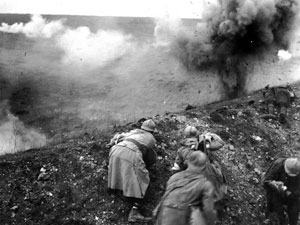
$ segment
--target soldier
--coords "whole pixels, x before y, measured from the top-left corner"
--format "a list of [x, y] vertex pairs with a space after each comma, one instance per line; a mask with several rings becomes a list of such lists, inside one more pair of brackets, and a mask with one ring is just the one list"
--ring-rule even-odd
[[182, 144], [183, 146], [178, 149], [177, 154], [174, 165], [171, 169], [171, 170], [175, 171], [182, 170], [187, 168], [187, 160], [191, 153], [197, 150], [198, 150], [199, 141], [198, 138], [198, 131], [196, 127], [192, 126], [187, 126], [184, 131], [184, 136], [185, 134], [186, 139]]
[[171, 169], [172, 170], [182, 170], [186, 169], [187, 165], [187, 160], [190, 154], [195, 151], [199, 150], [205, 153], [209, 156], [210, 155], [210, 151], [214, 151], [218, 150], [224, 146], [225, 142], [217, 135], [213, 133], [207, 132], [201, 135], [199, 135], [199, 133], [196, 127], [192, 126], [187, 126], [184, 131], [184, 132], [186, 139], [182, 144], [183, 146], [178, 149], [177, 154], [174, 165]]
[[285, 87], [275, 87], [269, 88], [269, 85], [265, 87], [265, 91], [263, 93], [267, 107], [267, 112], [270, 114], [274, 114], [274, 108], [276, 105], [278, 115], [279, 117], [279, 122], [283, 124], [288, 124], [287, 115], [287, 108], [290, 107], [291, 103], [291, 97], [295, 98], [294, 97], [294, 93], [292, 91], [290, 86], [288, 85]]
[[265, 88], [264, 92], [263, 90], [263, 95], [264, 97], [267, 110], [267, 113], [270, 114], [274, 114], [275, 103], [276, 101], [275, 90], [274, 88], [270, 88], [268, 84]]
[[[204, 152], [207, 156], [211, 155], [210, 151], [215, 151], [223, 147], [225, 143], [219, 136], [213, 133], [208, 132], [203, 134], [199, 136], [199, 133], [196, 127], [191, 126], [185, 127], [184, 133], [187, 138], [183, 144], [183, 146], [178, 150], [174, 165], [170, 170], [175, 171], [186, 170], [187, 166], [188, 159], [192, 153], [196, 151], [200, 151]], [[203, 171], [203, 173], [209, 181], [211, 181], [215, 188], [215, 200], [217, 201], [222, 199], [227, 192], [227, 182], [221, 168], [220, 164], [216, 161], [212, 160], [212, 158], [208, 157], [209, 159], [205, 168]]]
[[121, 191], [122, 195], [132, 204], [132, 207], [128, 217], [128, 222], [147, 222], [152, 219], [149, 217], [145, 217], [141, 214], [140, 210], [143, 203], [145, 195], [149, 185], [150, 181], [148, 168], [155, 162], [156, 158], [155, 145], [156, 141], [153, 135], [155, 128], [155, 124], [151, 119], [143, 122], [141, 129], [137, 129], [133, 130], [128, 133], [116, 134], [114, 138], [111, 141], [109, 145], [113, 145], [110, 151], [109, 156], [108, 185], [109, 190], [116, 192]]
[[267, 211], [266, 215], [269, 217], [271, 212], [277, 214], [280, 224], [280, 225], [284, 225], [288, 223], [286, 223], [284, 206], [288, 207], [287, 208], [287, 214], [289, 222], [288, 225], [297, 225], [299, 213], [300, 181], [300, 161], [296, 158], [279, 158], [274, 162], [266, 173], [263, 185], [266, 190], [267, 204]]
[[195, 151], [190, 156], [188, 160], [188, 168], [185, 170], [175, 174], [171, 177], [167, 183], [166, 191], [157, 207], [155, 209], [153, 214], [156, 219], [156, 225], [172, 225], [201, 224], [212, 225], [215, 223], [216, 213], [214, 206], [215, 201], [214, 198], [214, 186], [205, 176], [202, 172], [206, 168], [207, 158], [206, 154], [200, 151]]
[[290, 93], [286, 88], [282, 88], [280, 87], [276, 89], [276, 103], [279, 115], [279, 119], [280, 123], [284, 124], [288, 122], [287, 119], [287, 109], [290, 105], [291, 104], [290, 99]]

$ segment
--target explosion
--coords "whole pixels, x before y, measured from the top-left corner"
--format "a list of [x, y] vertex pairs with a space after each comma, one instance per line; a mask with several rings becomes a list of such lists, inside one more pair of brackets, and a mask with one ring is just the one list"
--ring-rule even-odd
[[32, 128], [27, 128], [22, 121], [21, 121], [9, 111], [7, 101], [4, 100], [0, 102], [0, 108], [1, 112], [0, 117], [0, 155], [10, 153], [14, 153], [20, 151], [24, 151], [33, 148], [41, 147], [46, 145], [47, 140], [46, 136], [42, 134], [36, 130]]
[[202, 22], [197, 25], [195, 34], [193, 36], [184, 34], [180, 34], [174, 44], [180, 57], [187, 68], [199, 70], [216, 68], [223, 82], [228, 97], [235, 97], [244, 93], [248, 67], [251, 62], [251, 57], [257, 56], [261, 56], [265, 53], [281, 49], [288, 50], [290, 46], [292, 34], [295, 29], [295, 23], [298, 17], [299, 11], [299, 0], [269, 0], [265, 1], [255, 0], [220, 0], [217, 2], [206, 1], [206, 11]]

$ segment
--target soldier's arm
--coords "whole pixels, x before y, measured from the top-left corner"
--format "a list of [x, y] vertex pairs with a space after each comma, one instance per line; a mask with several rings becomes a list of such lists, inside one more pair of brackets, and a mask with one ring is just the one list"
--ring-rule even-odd
[[182, 169], [181, 167], [182, 167], [184, 160], [182, 154], [182, 152], [183, 148], [179, 148], [177, 152], [177, 155], [175, 159], [175, 163]]
[[214, 188], [211, 182], [207, 181], [206, 181], [203, 186], [202, 199], [203, 206], [202, 210], [206, 221], [208, 225], [212, 225], [216, 223], [215, 222], [217, 214], [215, 208], [214, 189]]
[[275, 181], [281, 181], [279, 180], [280, 168], [280, 159], [279, 159], [274, 162], [266, 173], [265, 176], [263, 183], [263, 186], [267, 189], [273, 190], [277, 190], [278, 187], [277, 186]]

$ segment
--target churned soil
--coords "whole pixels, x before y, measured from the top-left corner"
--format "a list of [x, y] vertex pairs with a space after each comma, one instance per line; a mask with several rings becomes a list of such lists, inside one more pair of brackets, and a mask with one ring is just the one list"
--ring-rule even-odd
[[[182, 131], [187, 124], [196, 126], [200, 131], [211, 131], [221, 136], [227, 144], [220, 150], [213, 153], [213, 158], [220, 163], [227, 178], [229, 187], [228, 195], [218, 204], [219, 215], [217, 224], [225, 225], [230, 224], [264, 224], [265, 216], [266, 201], [261, 181], [264, 173], [275, 158], [285, 156], [299, 156], [300, 107], [298, 98], [288, 113], [290, 127], [282, 125], [276, 120], [264, 119], [265, 111], [261, 91], [242, 98], [210, 104], [200, 108], [194, 108], [176, 113], [167, 113], [153, 117], [157, 125], [158, 131], [156, 135], [158, 159], [156, 164], [151, 170], [151, 183], [144, 210], [144, 214], [150, 216], [152, 211], [164, 192], [166, 182], [171, 175], [170, 170], [183, 137]], [[107, 191], [108, 156], [109, 150], [106, 145], [114, 133], [126, 131], [139, 127], [144, 118], [126, 125], [109, 127], [104, 131], [97, 131], [87, 130], [77, 137], [66, 135], [42, 148], [6, 155], [0, 157], [0, 218], [1, 224], [52, 224], [76, 224], [127, 224], [127, 217], [130, 209], [129, 205], [118, 196], [110, 195]], [[294, 90], [299, 96], [299, 86], [295, 86]]]

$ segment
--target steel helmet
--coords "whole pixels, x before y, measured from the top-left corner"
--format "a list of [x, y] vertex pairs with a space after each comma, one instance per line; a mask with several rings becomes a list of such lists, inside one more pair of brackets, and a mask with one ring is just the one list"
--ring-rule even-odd
[[203, 168], [205, 167], [207, 160], [207, 155], [201, 151], [196, 151], [192, 152], [188, 159], [188, 163], [196, 167]]
[[156, 130], [156, 126], [153, 120], [151, 119], [147, 119], [149, 120], [145, 120], [142, 124], [141, 129], [148, 131], [153, 132]]
[[284, 165], [285, 172], [290, 176], [297, 176], [299, 174], [300, 168], [300, 163], [298, 159], [296, 158], [289, 158], [285, 160]]
[[192, 137], [197, 135], [198, 133], [198, 131], [196, 127], [192, 126], [187, 126], [184, 130], [184, 135], [188, 137]]

